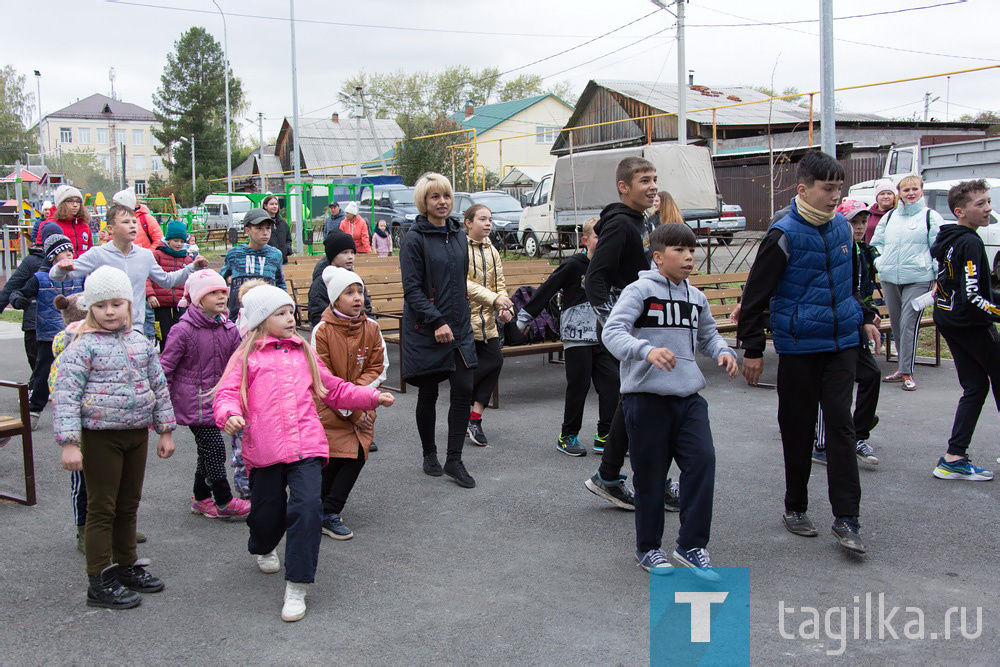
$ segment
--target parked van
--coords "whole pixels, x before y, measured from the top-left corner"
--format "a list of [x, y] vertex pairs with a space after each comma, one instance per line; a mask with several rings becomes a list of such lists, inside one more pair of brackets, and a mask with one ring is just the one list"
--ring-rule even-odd
[[205, 225], [206, 229], [220, 229], [241, 228], [244, 215], [254, 207], [249, 198], [242, 196], [210, 195], [205, 198], [204, 207], [207, 215]]

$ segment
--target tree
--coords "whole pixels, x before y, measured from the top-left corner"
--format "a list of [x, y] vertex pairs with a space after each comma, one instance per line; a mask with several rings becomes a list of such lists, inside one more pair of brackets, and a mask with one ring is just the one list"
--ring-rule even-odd
[[413, 185], [422, 174], [429, 171], [437, 172], [447, 176], [452, 181], [455, 189], [468, 188], [473, 175], [466, 181], [466, 152], [461, 149], [448, 149], [446, 146], [463, 143], [463, 134], [457, 134], [413, 141], [415, 137], [459, 130], [459, 125], [442, 114], [432, 117], [425, 115], [403, 118], [404, 139], [400, 145], [397, 157], [398, 173], [406, 184]]
[[27, 153], [37, 151], [36, 137], [28, 128], [34, 105], [34, 94], [25, 92], [26, 75], [21, 75], [10, 65], [6, 65], [0, 71], [0, 164], [12, 164], [19, 159], [25, 165], [27, 161]]
[[803, 95], [797, 95], [801, 91], [795, 86], [786, 86], [780, 94], [775, 88], [764, 86], [746, 86], [749, 88], [755, 90], [771, 97], [776, 97], [788, 95], [796, 95], [793, 97], [786, 97], [783, 101], [791, 103], [799, 103], [799, 106], [808, 107], [807, 102], [803, 101]]
[[101, 161], [95, 152], [86, 150], [63, 151], [61, 158], [62, 170], [69, 181], [77, 188], [86, 193], [95, 194], [102, 191], [109, 200], [111, 195], [120, 189], [119, 184], [109, 176]]
[[989, 136], [996, 136], [1000, 135], [1000, 112], [988, 111], [982, 111], [977, 114], [963, 114], [959, 120], [991, 124], [987, 131]]
[[[174, 182], [185, 183], [190, 180], [191, 151], [190, 136], [195, 138], [195, 160], [197, 175], [209, 178], [226, 176], [225, 91], [226, 65], [221, 45], [203, 28], [193, 26], [174, 43], [174, 52], [167, 54], [167, 63], [161, 76], [159, 88], [153, 98], [154, 112], [163, 129], [153, 132], [161, 146], [160, 152]], [[231, 116], [231, 143], [234, 149], [240, 145], [239, 122], [247, 107], [241, 80], [229, 71], [229, 100]], [[193, 200], [185, 200], [185, 204], [193, 204]], [[232, 164], [237, 165], [235, 152]], [[192, 192], [189, 184], [186, 193]]]

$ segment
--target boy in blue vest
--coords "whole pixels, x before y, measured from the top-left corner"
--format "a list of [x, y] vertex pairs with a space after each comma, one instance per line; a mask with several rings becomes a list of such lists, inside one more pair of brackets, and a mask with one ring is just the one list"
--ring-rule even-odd
[[237, 295], [240, 287], [246, 280], [261, 279], [284, 290], [286, 286], [282, 269], [282, 255], [280, 250], [268, 244], [272, 230], [273, 220], [267, 212], [260, 208], [253, 208], [245, 214], [243, 222], [248, 238], [248, 243], [231, 248], [227, 253], [220, 274], [229, 280], [230, 288], [230, 298], [229, 302], [230, 318], [235, 321], [240, 307]]
[[860, 487], [854, 426], [851, 411], [858, 352], [863, 331], [878, 352], [880, 339], [873, 321], [875, 312], [863, 306], [857, 287], [858, 262], [853, 250], [852, 230], [846, 219], [836, 211], [844, 181], [843, 167], [833, 158], [821, 152], [810, 152], [799, 162], [797, 193], [788, 214], [768, 229], [746, 282], [738, 325], [738, 337], [744, 350], [743, 374], [750, 385], [757, 385], [762, 373], [768, 309], [774, 344], [779, 359], [777, 372], [778, 418], [784, 457], [786, 483], [784, 525], [793, 534], [810, 537], [819, 533], [807, 514], [813, 433], [820, 404], [824, 412], [829, 496], [835, 519], [831, 530], [843, 548], [859, 554], [867, 551], [860, 537]]

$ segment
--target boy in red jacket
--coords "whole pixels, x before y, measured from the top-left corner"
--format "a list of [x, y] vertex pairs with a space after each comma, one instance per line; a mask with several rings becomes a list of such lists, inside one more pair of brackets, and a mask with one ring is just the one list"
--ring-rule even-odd
[[[155, 320], [155, 332], [161, 353], [170, 329], [179, 320], [184, 311], [178, 305], [183, 295], [184, 285], [171, 288], [161, 287], [147, 278], [146, 285], [146, 296], [149, 307], [153, 309]], [[193, 262], [193, 258], [188, 252], [186, 247], [187, 229], [185, 224], [177, 219], [168, 223], [167, 232], [160, 246], [152, 250], [158, 264], [168, 273], [180, 269]]]

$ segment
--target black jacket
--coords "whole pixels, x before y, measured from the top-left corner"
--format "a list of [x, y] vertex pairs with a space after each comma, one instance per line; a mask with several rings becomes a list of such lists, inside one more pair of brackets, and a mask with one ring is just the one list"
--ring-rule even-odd
[[938, 261], [937, 287], [933, 313], [935, 324], [945, 327], [987, 326], [1000, 321], [1000, 294], [993, 290], [990, 274], [990, 268], [983, 241], [975, 230], [958, 224], [941, 225], [935, 241], [930, 249], [932, 257]]
[[[331, 265], [326, 257], [322, 257], [317, 263], [312, 274], [312, 281], [308, 295], [308, 314], [311, 327], [317, 326], [322, 319], [323, 313], [330, 303], [326, 286], [322, 278], [322, 271]], [[373, 315], [371, 300], [366, 287], [364, 294], [364, 310], [369, 317]]]
[[607, 319], [620, 293], [625, 287], [638, 279], [639, 272], [650, 268], [647, 252], [649, 248], [648, 233], [642, 212], [636, 211], [621, 203], [616, 203], [605, 206], [594, 229], [599, 239], [596, 251], [587, 271], [586, 282], [586, 296], [594, 308], [601, 324]]
[[[45, 262], [43, 254], [40, 246], [32, 246], [13, 274], [0, 291], [0, 311], [4, 310], [10, 303], [10, 299], [13, 292], [21, 289], [27, 282], [42, 266]], [[22, 331], [32, 331], [36, 329], [36, 316], [37, 304], [35, 299], [31, 299], [31, 304], [23, 311]]]
[[282, 264], [287, 264], [287, 258], [292, 252], [292, 240], [290, 228], [287, 222], [278, 214], [276, 214], [270, 238], [268, 244], [280, 250], [282, 254]]
[[[433, 225], [421, 214], [406, 233], [401, 243], [400, 265], [404, 296], [402, 328], [405, 353], [402, 372], [405, 381], [427, 375], [453, 372], [456, 368], [454, 350], [459, 349], [467, 367], [476, 367], [477, 363], [466, 284], [468, 272], [467, 238], [458, 219], [449, 218], [441, 228]], [[434, 331], [446, 323], [454, 334], [454, 341], [446, 344], [435, 342]]]
[[530, 301], [524, 306], [524, 310], [533, 317], [537, 317], [559, 290], [563, 291], [562, 304], [562, 311], [587, 302], [587, 297], [584, 287], [584, 279], [587, 273], [590, 260], [586, 253], [581, 252], [573, 255], [564, 260], [536, 290]]

